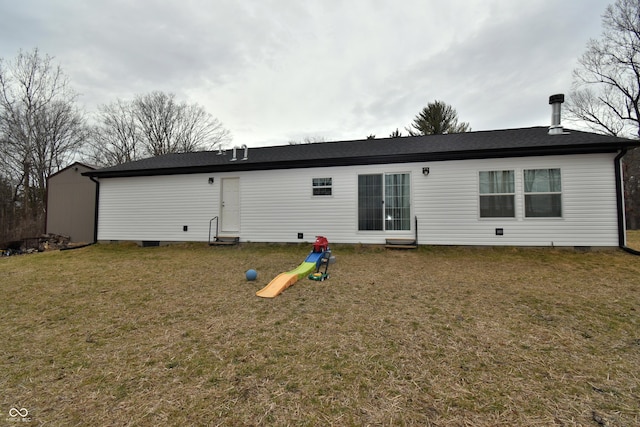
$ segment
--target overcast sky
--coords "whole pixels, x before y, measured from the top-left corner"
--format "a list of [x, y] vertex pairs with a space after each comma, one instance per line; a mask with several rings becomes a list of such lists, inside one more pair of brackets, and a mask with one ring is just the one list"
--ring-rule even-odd
[[402, 132], [422, 108], [437, 98], [453, 106], [473, 130], [484, 130], [549, 125], [551, 113], [548, 95], [570, 92], [573, 70], [589, 39], [601, 37], [601, 16], [612, 0], [282, 0], [137, 0], [0, 0], [0, 58], [11, 61], [21, 49], [29, 51], [37, 47], [62, 67], [85, 110], [95, 113], [97, 106], [156, 90], [175, 93], [179, 100], [200, 104], [231, 131], [234, 145], [262, 146], [283, 144], [308, 137], [330, 140], [362, 139], [371, 134], [385, 138], [398, 127]]

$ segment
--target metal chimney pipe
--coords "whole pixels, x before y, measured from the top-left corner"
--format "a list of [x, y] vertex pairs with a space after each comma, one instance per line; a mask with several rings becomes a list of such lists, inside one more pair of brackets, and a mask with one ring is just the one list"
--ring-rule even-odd
[[561, 105], [564, 101], [564, 94], [556, 94], [549, 97], [549, 103], [552, 107], [551, 125], [548, 133], [551, 135], [557, 135], [563, 133], [563, 128], [561, 124]]

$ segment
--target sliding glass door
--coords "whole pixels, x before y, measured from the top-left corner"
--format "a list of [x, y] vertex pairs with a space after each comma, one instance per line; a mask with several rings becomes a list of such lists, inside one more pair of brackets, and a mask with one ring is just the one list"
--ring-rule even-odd
[[383, 230], [383, 198], [382, 175], [378, 174], [376, 175], [358, 175], [358, 230]]
[[371, 174], [358, 176], [358, 229], [363, 231], [368, 230], [410, 230], [410, 175], [405, 173], [397, 174]]

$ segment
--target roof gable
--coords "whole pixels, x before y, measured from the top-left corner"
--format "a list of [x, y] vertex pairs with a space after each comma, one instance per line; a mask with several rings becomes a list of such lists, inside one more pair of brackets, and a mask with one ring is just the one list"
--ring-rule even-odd
[[83, 175], [87, 172], [95, 171], [96, 167], [88, 165], [84, 163], [77, 161], [75, 161], [75, 162], [65, 167], [50, 175], [47, 179], [49, 179], [53, 178], [58, 175], [62, 174], [71, 169], [74, 168], [77, 170], [80, 169], [85, 169]]

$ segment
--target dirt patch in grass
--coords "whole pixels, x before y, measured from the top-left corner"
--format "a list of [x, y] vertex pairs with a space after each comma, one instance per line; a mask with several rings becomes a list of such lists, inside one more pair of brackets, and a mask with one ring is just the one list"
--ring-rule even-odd
[[[376, 247], [334, 245], [336, 261], [326, 282], [301, 281], [274, 299], [259, 299], [254, 293], [279, 273], [296, 267], [308, 253], [309, 246], [248, 245], [232, 248], [211, 248], [201, 244], [142, 249], [132, 245], [100, 245], [76, 250], [0, 259], [2, 298], [0, 305], [0, 421], [11, 420], [9, 408], [27, 408], [34, 425], [426, 425], [438, 426], [577, 425], [636, 426], [640, 424], [640, 259], [620, 251], [580, 252], [554, 249], [424, 248], [414, 251], [386, 251]], [[246, 282], [244, 272], [251, 267], [259, 271], [257, 282]]]

